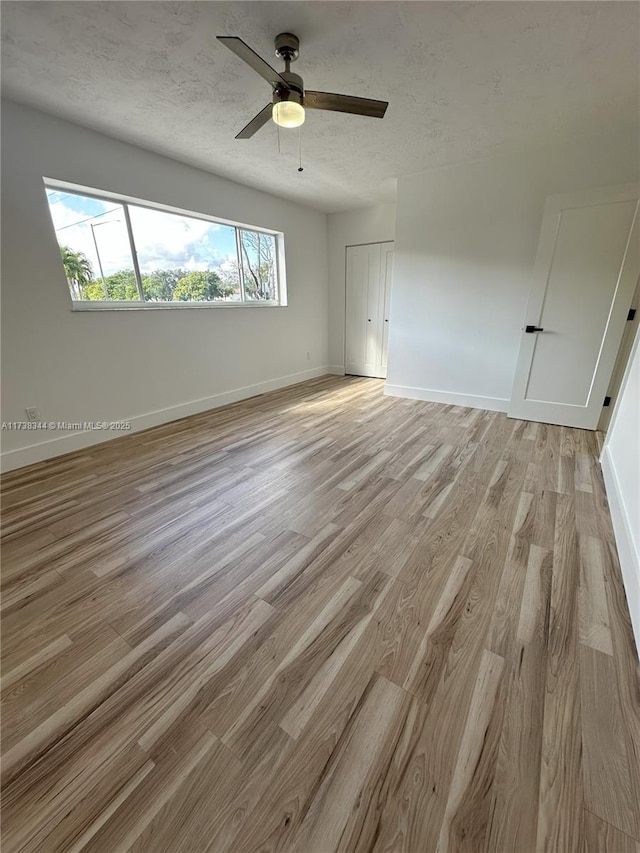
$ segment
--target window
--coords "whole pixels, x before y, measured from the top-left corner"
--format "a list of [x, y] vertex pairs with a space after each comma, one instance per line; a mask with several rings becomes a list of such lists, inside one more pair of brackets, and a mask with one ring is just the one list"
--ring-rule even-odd
[[205, 218], [94, 194], [86, 195], [76, 190], [48, 183], [46, 193], [72, 300], [87, 307], [175, 307], [198, 304], [235, 305], [284, 304], [279, 272], [281, 268], [282, 235]]

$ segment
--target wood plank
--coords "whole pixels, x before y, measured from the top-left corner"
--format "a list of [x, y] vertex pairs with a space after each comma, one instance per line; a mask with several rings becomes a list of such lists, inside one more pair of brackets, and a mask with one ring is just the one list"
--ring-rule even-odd
[[620, 831], [586, 809], [584, 814], [585, 830], [585, 840], [584, 853], [640, 853], [640, 842]]
[[318, 781], [303, 818], [291, 842], [292, 848], [303, 850], [328, 850], [353, 849], [355, 838], [361, 845], [365, 837], [371, 836], [371, 823], [375, 827], [377, 797], [384, 786], [387, 769], [392, 758], [399, 724], [410, 703], [410, 698], [402, 689], [381, 677], [377, 676], [332, 755], [331, 761]]
[[551, 553], [535, 545], [531, 545], [527, 569], [527, 573], [517, 633], [520, 649], [506, 679], [509, 683], [492, 794], [491, 816], [485, 846], [486, 853], [526, 850], [531, 846], [536, 835], [537, 826], [548, 645], [548, 637], [552, 568]]
[[610, 656], [584, 645], [580, 649], [581, 718], [582, 722], [585, 804], [586, 808], [626, 834], [640, 839], [640, 803], [635, 795], [630, 763], [634, 757], [628, 755], [620, 707], [620, 701], [614, 664]]
[[[440, 830], [436, 853], [457, 850], [475, 851], [482, 846], [484, 831], [482, 815], [475, 814], [473, 801], [479, 796], [486, 795], [486, 785], [482, 784], [484, 774], [480, 768], [483, 760], [490, 766], [494, 761], [501, 725], [493, 719], [499, 705], [496, 701], [505, 663], [504, 659], [485, 649], [481, 657], [476, 681], [452, 777]], [[489, 766], [488, 779], [492, 779], [492, 772]], [[494, 737], [487, 737], [491, 728]]]
[[584, 536], [580, 538], [580, 557], [579, 630], [580, 642], [613, 657], [613, 645], [610, 628], [604, 576], [605, 546], [601, 541], [592, 537]]
[[578, 613], [579, 561], [573, 497], [561, 495], [558, 499], [555, 530], [554, 555], [549, 624], [549, 634], [542, 747], [537, 836], [537, 849], [541, 851], [579, 850], [584, 842], [582, 813], [584, 798], [582, 771], [582, 750], [578, 634]]

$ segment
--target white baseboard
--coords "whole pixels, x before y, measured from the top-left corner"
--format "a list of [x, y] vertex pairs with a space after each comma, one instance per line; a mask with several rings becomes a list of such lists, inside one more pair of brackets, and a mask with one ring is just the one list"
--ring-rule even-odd
[[436, 390], [388, 384], [384, 384], [384, 395], [449, 404], [465, 407], [476, 408], [492, 411], [507, 412], [509, 400], [501, 398], [478, 396]]
[[632, 533], [633, 527], [627, 512], [614, 465], [610, 455], [609, 448], [605, 446], [600, 459], [610, 511], [625, 591], [638, 653], [640, 656], [640, 557], [637, 551]]
[[345, 376], [345, 370], [344, 366], [334, 365], [328, 365], [328, 373], [332, 375]]
[[93, 430], [72, 432], [46, 441], [2, 453], [0, 457], [0, 470], [8, 471], [81, 449], [192, 415], [295, 384], [331, 373], [331, 369], [325, 365], [313, 369], [269, 380], [253, 385], [234, 389], [211, 396], [129, 418], [123, 417], [116, 420], [131, 422], [131, 429], [126, 432], [99, 431]]

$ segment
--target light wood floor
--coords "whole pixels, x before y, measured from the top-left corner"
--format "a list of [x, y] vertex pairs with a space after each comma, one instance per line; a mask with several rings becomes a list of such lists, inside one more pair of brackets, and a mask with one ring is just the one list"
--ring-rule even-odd
[[510, 420], [502, 414], [384, 397], [380, 381], [333, 377], [316, 380], [10, 474], [4, 481], [3, 618], [3, 851], [142, 851], [146, 853], [396, 851], [415, 853], [640, 852], [640, 709], [638, 668], [597, 456], [595, 433]]

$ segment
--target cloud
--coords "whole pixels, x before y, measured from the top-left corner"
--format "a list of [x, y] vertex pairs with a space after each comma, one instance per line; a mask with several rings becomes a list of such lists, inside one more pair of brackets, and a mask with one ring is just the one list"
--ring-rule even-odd
[[[184, 268], [192, 271], [216, 268], [235, 259], [235, 233], [232, 227], [134, 206], [129, 206], [132, 227], [140, 269], [144, 273], [159, 269]], [[50, 209], [59, 242], [85, 254], [91, 262], [96, 277], [102, 272], [106, 276], [123, 269], [131, 269], [133, 265], [123, 209], [119, 204], [75, 196], [72, 203], [56, 195], [51, 196]]]

